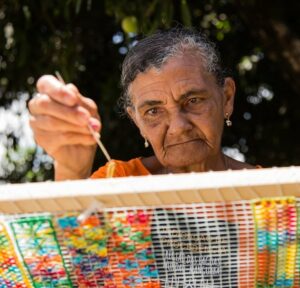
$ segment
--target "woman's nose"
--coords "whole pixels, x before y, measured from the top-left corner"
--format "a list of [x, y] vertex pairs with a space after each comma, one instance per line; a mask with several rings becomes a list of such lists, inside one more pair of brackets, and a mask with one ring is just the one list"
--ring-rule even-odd
[[193, 126], [188, 117], [185, 113], [181, 111], [176, 111], [178, 112], [171, 113], [169, 116], [169, 124], [168, 133], [171, 135], [179, 135], [183, 133], [184, 132], [191, 130]]

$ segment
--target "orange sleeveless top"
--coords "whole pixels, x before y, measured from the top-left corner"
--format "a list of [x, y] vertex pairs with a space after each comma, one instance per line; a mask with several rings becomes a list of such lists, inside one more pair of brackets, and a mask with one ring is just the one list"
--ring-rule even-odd
[[[144, 176], [149, 175], [151, 174], [142, 163], [141, 158], [135, 158], [128, 161], [115, 160], [111, 160], [115, 163], [115, 165], [112, 177], [118, 177], [137, 176]], [[108, 173], [108, 169], [111, 162], [108, 162], [93, 173], [91, 176], [92, 179], [102, 178], [106, 178]]]

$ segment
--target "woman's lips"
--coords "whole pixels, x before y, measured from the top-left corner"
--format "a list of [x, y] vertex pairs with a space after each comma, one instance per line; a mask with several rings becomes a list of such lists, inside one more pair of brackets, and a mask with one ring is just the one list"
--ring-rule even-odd
[[165, 148], [170, 148], [174, 146], [182, 145], [187, 144], [191, 142], [195, 142], [199, 141], [203, 142], [203, 140], [199, 138], [195, 138], [195, 139], [186, 140], [173, 143], [165, 145]]

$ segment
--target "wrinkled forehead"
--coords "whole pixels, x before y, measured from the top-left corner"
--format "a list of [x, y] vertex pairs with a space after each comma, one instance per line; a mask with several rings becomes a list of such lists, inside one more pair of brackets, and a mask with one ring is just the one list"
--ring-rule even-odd
[[[172, 67], [176, 69], [180, 68], [181, 67], [188, 67], [189, 65], [189, 69], [201, 68], [202, 73], [206, 72], [206, 65], [207, 67], [205, 60], [201, 54], [199, 50], [191, 49], [185, 49], [183, 50], [177, 50], [174, 54], [172, 53], [168, 54], [162, 59], [158, 65], [152, 65], [147, 68], [144, 72], [146, 72], [150, 70], [156, 70], [158, 74], [163, 73], [167, 71], [166, 67]], [[137, 75], [138, 76], [139, 72]]]
[[180, 95], [185, 93], [188, 91], [211, 90], [216, 88], [214, 77], [210, 74], [207, 73], [202, 64], [201, 59], [193, 55], [184, 55], [181, 57], [174, 57], [169, 59], [164, 65], [159, 68], [152, 67], [145, 72], [139, 73], [129, 87], [129, 91], [131, 99], [131, 104], [134, 106], [146, 98], [156, 99], [159, 98], [164, 98], [171, 95], [175, 97], [175, 99]]
[[171, 87], [180, 83], [193, 83], [201, 85], [201, 83], [207, 81], [207, 79], [210, 75], [206, 70], [202, 61], [202, 58], [196, 53], [186, 53], [184, 54], [180, 54], [173, 57], [168, 58], [160, 67], [152, 67], [148, 68], [145, 72], [139, 72], [135, 78], [129, 86], [128, 92], [131, 97], [136, 97], [147, 90], [154, 90], [158, 87], [162, 88], [163, 85]]

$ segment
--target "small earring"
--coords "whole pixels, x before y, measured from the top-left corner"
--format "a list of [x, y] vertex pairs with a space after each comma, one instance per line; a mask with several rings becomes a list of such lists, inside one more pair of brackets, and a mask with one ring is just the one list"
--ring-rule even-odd
[[232, 120], [231, 122], [230, 117], [228, 113], [226, 113], [226, 121], [225, 119], [226, 124], [228, 127], [232, 126]]
[[149, 143], [147, 139], [145, 137], [144, 147], [147, 148], [149, 147]]

